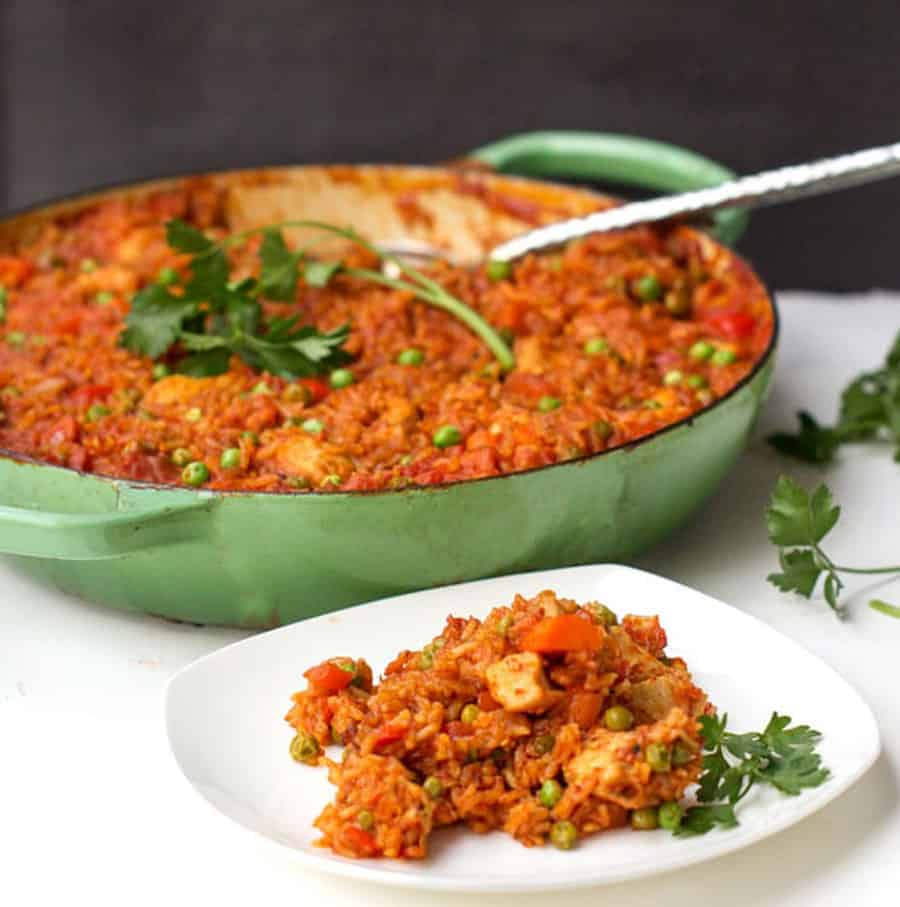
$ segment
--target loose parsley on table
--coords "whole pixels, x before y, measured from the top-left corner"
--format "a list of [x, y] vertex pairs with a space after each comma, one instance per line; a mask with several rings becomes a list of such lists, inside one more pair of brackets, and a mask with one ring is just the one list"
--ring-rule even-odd
[[900, 334], [897, 335], [881, 369], [860, 375], [843, 389], [838, 422], [832, 426], [822, 425], [807, 411], [798, 411], [799, 429], [797, 433], [776, 433], [768, 437], [769, 444], [782, 453], [811, 463], [827, 463], [832, 461], [837, 450], [842, 444], [887, 437], [896, 444], [894, 458], [900, 463]]
[[[293, 301], [300, 280], [312, 287], [325, 287], [339, 273], [410, 293], [414, 297], [446, 311], [468, 326], [488, 347], [506, 371], [514, 367], [514, 356], [500, 336], [483, 318], [429, 277], [394, 257], [384, 255], [352, 229], [314, 221], [291, 221], [234, 234], [218, 241], [182, 221], [173, 219], [166, 224], [166, 242], [176, 251], [191, 255], [186, 282], [168, 280], [147, 285], [134, 296], [120, 345], [155, 359], [178, 347], [189, 353], [176, 363], [178, 372], [202, 377], [226, 372], [231, 355], [237, 355], [252, 367], [287, 378], [321, 374], [349, 361], [350, 357], [342, 347], [350, 331], [346, 325], [324, 333], [311, 325], [299, 326], [297, 316], [264, 320], [261, 299], [279, 302]], [[328, 261], [311, 258], [305, 249], [290, 250], [281, 231], [288, 227], [303, 227], [346, 239], [395, 264], [401, 276], [393, 279], [376, 270], [346, 266], [342, 260]], [[259, 249], [260, 276], [231, 281], [227, 248], [261, 232], [263, 239]]]
[[[782, 476], [777, 480], [766, 514], [767, 529], [770, 541], [778, 547], [781, 572], [769, 574], [767, 580], [783, 592], [794, 592], [809, 599], [812, 595], [820, 578], [824, 575], [823, 592], [827, 603], [839, 616], [845, 612], [838, 598], [844, 586], [838, 574], [883, 574], [900, 573], [900, 565], [880, 568], [854, 568], [835, 564], [823, 550], [820, 543], [836, 524], [840, 515], [840, 507], [834, 505], [830, 490], [821, 483], [810, 496], [807, 490], [786, 476]], [[900, 618], [900, 609], [877, 600], [870, 603], [870, 607], [890, 616]]]
[[700, 716], [699, 721], [704, 742], [703, 774], [699, 780], [697, 795], [700, 805], [687, 809], [674, 833], [679, 836], [704, 834], [716, 827], [730, 828], [739, 824], [734, 808], [756, 784], [768, 784], [787, 795], [798, 795], [805, 789], [817, 787], [830, 777], [828, 769], [822, 766], [821, 756], [816, 752], [816, 744], [822, 739], [819, 732], [805, 725], [791, 726], [791, 717], [774, 713], [762, 732], [736, 734], [726, 730], [728, 716]]

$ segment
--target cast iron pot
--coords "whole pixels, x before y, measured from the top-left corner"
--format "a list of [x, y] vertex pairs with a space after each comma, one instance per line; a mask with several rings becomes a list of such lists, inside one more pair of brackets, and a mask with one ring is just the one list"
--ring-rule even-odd
[[[112, 479], [36, 462], [8, 451], [0, 451], [0, 545], [25, 571], [83, 599], [186, 621], [260, 628], [291, 622], [373, 598], [498, 574], [599, 561], [627, 560], [677, 529], [706, 499], [737, 460], [765, 394], [773, 365], [774, 339], [749, 377], [704, 412], [625, 447], [528, 472], [443, 486], [367, 493], [286, 494], [209, 492]], [[682, 149], [630, 137], [574, 133], [537, 133], [509, 138], [476, 151], [470, 157], [489, 166], [470, 170], [391, 166], [291, 167], [217, 174], [211, 177], [227, 189], [227, 213], [235, 230], [294, 217], [351, 223], [363, 233], [383, 241], [414, 237], [447, 247], [460, 257], [477, 258], [495, 243], [532, 225], [596, 209], [598, 197], [585, 190], [501, 175], [505, 172], [610, 181], [669, 191], [713, 185], [733, 176], [727, 169]], [[104, 197], [141, 194], [179, 181], [163, 180], [86, 195], [29, 211], [0, 224], [0, 243], [63, 211], [75, 211]], [[720, 241], [734, 242], [744, 227], [745, 215], [735, 212], [719, 214], [712, 230]], [[410, 216], [410, 193], [415, 193], [415, 216]]]

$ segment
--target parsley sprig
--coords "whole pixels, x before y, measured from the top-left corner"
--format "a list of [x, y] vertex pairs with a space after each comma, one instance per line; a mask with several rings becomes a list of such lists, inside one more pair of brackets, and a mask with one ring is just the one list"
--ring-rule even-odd
[[791, 726], [791, 717], [774, 713], [762, 732], [738, 734], [726, 730], [727, 716], [701, 716], [699, 720], [704, 743], [703, 774], [698, 783], [697, 798], [701, 805], [688, 808], [675, 834], [679, 836], [704, 834], [716, 827], [731, 828], [739, 823], [734, 809], [756, 784], [768, 784], [785, 794], [797, 796], [805, 789], [819, 786], [830, 776], [815, 748], [822, 735], [807, 725]]
[[[482, 339], [506, 371], [516, 364], [507, 344], [483, 318], [433, 280], [396, 257], [385, 255], [352, 229], [309, 220], [289, 221], [238, 233], [217, 241], [181, 220], [166, 223], [166, 241], [174, 250], [191, 255], [188, 280], [175, 285], [150, 284], [135, 295], [120, 343], [124, 347], [157, 359], [179, 344], [190, 354], [178, 361], [177, 371], [199, 377], [227, 372], [230, 357], [235, 354], [255, 368], [288, 378], [320, 374], [350, 360], [342, 347], [349, 333], [346, 325], [329, 332], [319, 332], [314, 326], [298, 326], [297, 316], [264, 320], [260, 299], [284, 302], [293, 301], [300, 280], [313, 287], [325, 287], [338, 273], [410, 293], [416, 298], [449, 312]], [[346, 266], [342, 260], [326, 261], [310, 257], [308, 248], [292, 251], [286, 243], [281, 229], [299, 226], [346, 239], [372, 252], [381, 261], [393, 261], [401, 277], [393, 278], [372, 269]], [[262, 234], [259, 277], [231, 281], [227, 249], [256, 234]]]
[[837, 450], [842, 444], [888, 437], [895, 443], [894, 459], [900, 462], [900, 334], [898, 334], [880, 369], [860, 375], [843, 389], [838, 422], [834, 426], [821, 425], [809, 412], [798, 411], [799, 431], [794, 434], [781, 432], [771, 435], [768, 439], [770, 444], [782, 453], [811, 463], [827, 463], [832, 461]]
[[[836, 524], [840, 515], [840, 507], [834, 504], [831, 493], [826, 485], [820, 484], [812, 494], [788, 477], [782, 476], [777, 480], [766, 514], [767, 529], [770, 541], [778, 547], [781, 572], [770, 574], [766, 579], [783, 592], [793, 592], [810, 599], [820, 578], [824, 575], [823, 592], [827, 603], [840, 616], [846, 611], [838, 600], [844, 585], [839, 574], [885, 574], [900, 573], [900, 566], [872, 568], [856, 568], [836, 564], [823, 550], [820, 543]], [[900, 610], [886, 603], [874, 601], [869, 606], [890, 616], [900, 617]]]

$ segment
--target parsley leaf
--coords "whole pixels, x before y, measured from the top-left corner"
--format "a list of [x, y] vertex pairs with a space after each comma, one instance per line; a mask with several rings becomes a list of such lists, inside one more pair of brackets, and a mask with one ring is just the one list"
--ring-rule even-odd
[[847, 385], [842, 392], [838, 423], [833, 426], [821, 426], [813, 416], [804, 411], [798, 412], [799, 429], [796, 434], [780, 432], [769, 436], [768, 442], [781, 453], [812, 463], [827, 463], [832, 461], [837, 450], [844, 443], [865, 441], [887, 436], [896, 444], [895, 459], [900, 460], [900, 335], [898, 333], [881, 369], [860, 375]]
[[735, 807], [757, 783], [769, 784], [787, 795], [799, 795], [803, 790], [821, 785], [829, 776], [829, 770], [823, 767], [815, 746], [821, 739], [820, 733], [806, 725], [791, 726], [791, 717], [774, 713], [762, 732], [735, 734], [726, 730], [727, 717], [703, 716], [699, 719], [704, 743], [704, 772], [699, 781], [698, 800], [702, 803], [686, 811], [675, 834], [681, 836], [704, 834], [716, 827], [731, 828], [738, 824]]
[[270, 228], [264, 232], [264, 237], [259, 252], [261, 264], [260, 285], [263, 295], [273, 300], [288, 301], [293, 299], [296, 289], [299, 273], [298, 264], [302, 255], [289, 251], [281, 231]]
[[776, 433], [768, 437], [769, 443], [781, 453], [812, 463], [827, 463], [832, 461], [835, 453], [842, 440], [840, 434], [833, 429], [821, 426], [807, 411], [801, 411], [797, 414], [800, 425], [799, 431], [795, 434], [783, 433]]
[[843, 608], [839, 600], [844, 585], [840, 573], [879, 574], [900, 572], [900, 567], [868, 568], [855, 568], [836, 565], [821, 548], [820, 543], [836, 523], [840, 515], [840, 508], [834, 504], [830, 491], [823, 483], [812, 494], [788, 477], [782, 476], [777, 481], [765, 515], [770, 542], [777, 546], [781, 572], [769, 574], [767, 580], [783, 592], [793, 592], [810, 599], [820, 578], [824, 575], [823, 592], [825, 600], [836, 613], [843, 614]]
[[[200, 376], [215, 375], [227, 371], [231, 355], [237, 355], [251, 366], [287, 378], [321, 374], [351, 360], [343, 347], [348, 337], [348, 325], [323, 333], [311, 325], [297, 326], [297, 316], [265, 320], [260, 298], [275, 302], [293, 302], [301, 272], [307, 286], [324, 287], [342, 270], [350, 276], [409, 293], [419, 299], [451, 313], [484, 341], [506, 371], [515, 365], [513, 354], [497, 332], [479, 315], [430, 278], [397, 259], [391, 258], [403, 278], [390, 277], [378, 271], [344, 266], [344, 262], [307, 259], [305, 252], [288, 249], [280, 226], [301, 226], [353, 242], [381, 258], [379, 251], [351, 229], [313, 221], [291, 221], [284, 224], [253, 229], [218, 241], [178, 219], [166, 223], [166, 239], [172, 249], [190, 256], [187, 281], [170, 289], [154, 283], [135, 294], [119, 345], [155, 359], [165, 353], [178, 360], [174, 366], [182, 373]], [[259, 276], [230, 280], [229, 247], [261, 232]]]
[[126, 328], [120, 339], [121, 346], [157, 359], [180, 337], [185, 322], [200, 314], [197, 302], [173, 296], [166, 288], [152, 283], [136, 294], [131, 303], [131, 309], [126, 321]]
[[840, 516], [840, 508], [833, 505], [830, 492], [824, 484], [820, 484], [811, 498], [804, 488], [786, 476], [778, 478], [766, 516], [769, 536], [773, 543], [780, 546], [805, 545], [818, 543], [834, 526]]

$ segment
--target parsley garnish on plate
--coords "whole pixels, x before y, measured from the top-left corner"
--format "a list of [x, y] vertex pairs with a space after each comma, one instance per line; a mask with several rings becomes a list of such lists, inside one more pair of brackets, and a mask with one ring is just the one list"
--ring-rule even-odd
[[900, 462], [900, 334], [898, 334], [880, 369], [860, 375], [843, 389], [838, 422], [832, 426], [822, 425], [807, 411], [798, 411], [799, 429], [797, 433], [775, 433], [768, 438], [769, 443], [782, 453], [812, 463], [827, 463], [832, 461], [837, 450], [844, 443], [870, 440], [885, 437], [891, 439], [895, 445], [894, 459]]
[[816, 744], [822, 739], [819, 732], [805, 725], [791, 726], [791, 717], [774, 713], [762, 732], [736, 734], [726, 730], [727, 716], [701, 716], [699, 720], [704, 743], [703, 771], [696, 794], [700, 805], [687, 809], [675, 834], [680, 836], [704, 834], [716, 827], [730, 828], [739, 824], [734, 808], [756, 784], [769, 784], [785, 794], [795, 796], [805, 789], [817, 787], [827, 780], [829, 774], [816, 750]]
[[[838, 565], [823, 551], [820, 543], [836, 524], [840, 515], [840, 507], [834, 504], [831, 493], [826, 485], [820, 484], [812, 494], [788, 477], [781, 476], [775, 486], [766, 513], [767, 530], [770, 541], [778, 547], [781, 572], [770, 574], [766, 579], [783, 592], [794, 592], [806, 598], [811, 598], [820, 578], [824, 576], [823, 591], [827, 603], [839, 616], [845, 612], [838, 598], [844, 586], [838, 574], [883, 574], [900, 573], [900, 566], [877, 568], [856, 568]], [[890, 616], [900, 618], [900, 609], [877, 600], [870, 603], [870, 607]]]
[[[310, 287], [326, 287], [338, 273], [407, 292], [426, 303], [444, 309], [468, 326], [491, 350], [506, 371], [515, 363], [508, 346], [484, 319], [430, 278], [394, 257], [384, 255], [352, 229], [314, 221], [291, 221], [239, 233], [217, 241], [180, 220], [166, 223], [166, 241], [172, 249], [190, 255], [188, 280], [159, 282], [146, 286], [135, 295], [120, 342], [123, 347], [156, 359], [178, 346], [189, 353], [176, 364], [179, 372], [199, 377], [225, 373], [232, 355], [237, 355], [251, 367], [287, 378], [322, 374], [351, 359], [342, 348], [350, 330], [346, 325], [324, 333], [312, 325], [299, 326], [297, 316], [264, 320], [261, 299], [279, 302], [293, 302], [300, 280]], [[345, 266], [342, 260], [326, 261], [310, 257], [306, 249], [290, 250], [281, 231], [286, 227], [303, 227], [348, 240], [397, 265], [401, 278], [391, 278], [375, 270]], [[263, 239], [259, 249], [260, 275], [236, 281], [231, 279], [227, 248], [261, 232]]]

